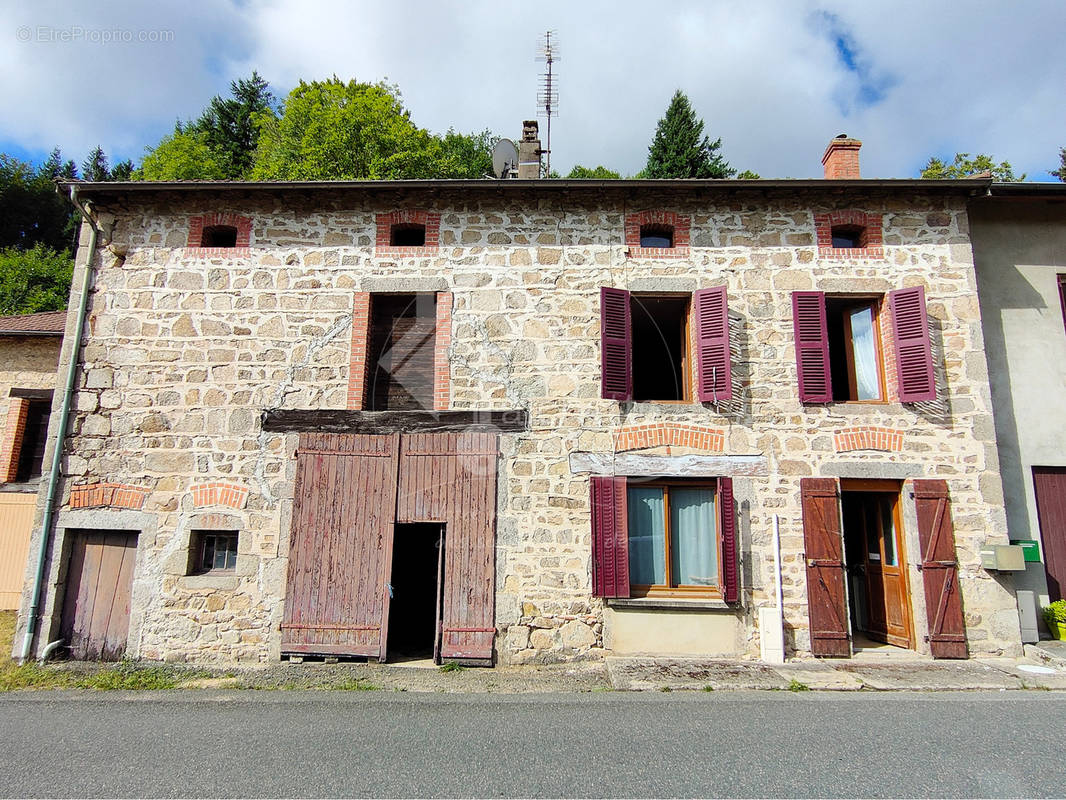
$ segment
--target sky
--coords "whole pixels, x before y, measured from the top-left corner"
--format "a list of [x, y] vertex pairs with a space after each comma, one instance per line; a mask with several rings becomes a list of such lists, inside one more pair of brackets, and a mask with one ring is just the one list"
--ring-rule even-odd
[[1062, 0], [809, 0], [664, 0], [660, 1], [387, 0], [191, 0], [146, 3], [141, 0], [95, 0], [91, 3], [0, 0], [0, 151], [37, 163], [55, 146], [80, 163], [97, 143], [115, 160], [140, 158], [181, 119], [196, 118], [214, 94], [227, 94], [230, 82], [258, 70], [280, 99], [300, 81], [337, 77], [397, 84], [415, 123], [432, 131], [491, 132], [517, 141], [523, 120], [537, 117], [537, 91], [545, 65], [535, 60], [545, 31], [553, 30], [560, 58], [553, 66], [560, 100], [551, 125], [552, 168], [565, 175], [574, 164], [607, 166], [627, 176], [643, 168], [652, 136], [675, 90], [683, 90], [731, 166], [770, 178], [821, 177], [821, 156], [829, 140], [842, 132], [860, 140], [863, 178], [914, 178], [932, 155], [951, 160], [956, 152], [992, 154], [1032, 180], [1048, 181], [1066, 141], [1066, 2]]

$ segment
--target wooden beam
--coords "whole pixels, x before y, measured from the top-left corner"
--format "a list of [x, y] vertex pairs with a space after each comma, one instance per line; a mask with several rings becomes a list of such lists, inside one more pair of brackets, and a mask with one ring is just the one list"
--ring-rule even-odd
[[491, 432], [502, 433], [521, 432], [529, 430], [527, 410], [481, 411], [361, 411], [326, 409], [283, 409], [279, 410], [265, 410], [262, 415], [262, 429], [268, 432], [319, 432], [369, 434], [452, 432]]
[[766, 457], [761, 455], [695, 455], [661, 456], [628, 453], [592, 452], [576, 452], [569, 455], [570, 472], [610, 476], [659, 476], [682, 477], [755, 476], [768, 476], [768, 463]]

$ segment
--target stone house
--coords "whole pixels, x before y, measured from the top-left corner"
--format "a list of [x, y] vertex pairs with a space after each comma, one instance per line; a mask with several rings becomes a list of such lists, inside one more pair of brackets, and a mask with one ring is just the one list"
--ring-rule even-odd
[[606, 653], [684, 653], [716, 656], [847, 655], [866, 646], [901, 647], [944, 658], [1021, 651], [1012, 579], [981, 568], [980, 547], [1008, 541], [966, 205], [989, 181], [859, 180], [857, 140], [837, 139], [825, 150], [825, 180], [665, 181], [494, 180], [295, 183], [118, 183], [69, 185], [87, 215], [76, 270], [69, 325], [61, 363], [78, 362], [53, 506], [40, 494], [37, 529], [46, 534], [40, 586], [26, 590], [18, 627], [29, 652], [60, 639], [74, 657], [132, 657], [196, 662], [275, 661], [284, 657], [419, 657], [504, 664], [602, 658]]
[[60, 311], [0, 317], [0, 611], [17, 609], [22, 595], [24, 571], [33, 520], [36, 493], [43, 468], [44, 449], [66, 312]]

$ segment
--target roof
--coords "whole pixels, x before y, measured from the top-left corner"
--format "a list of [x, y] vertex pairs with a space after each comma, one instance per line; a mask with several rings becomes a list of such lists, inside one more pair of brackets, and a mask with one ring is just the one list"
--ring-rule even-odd
[[0, 317], [0, 336], [57, 336], [62, 337], [65, 331], [67, 315], [67, 311], [56, 311]]

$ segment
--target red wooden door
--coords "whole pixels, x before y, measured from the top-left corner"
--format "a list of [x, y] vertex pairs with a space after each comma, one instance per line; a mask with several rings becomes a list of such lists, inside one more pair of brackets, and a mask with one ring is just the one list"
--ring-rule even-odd
[[399, 435], [364, 435], [301, 433], [298, 451], [286, 595], [282, 631], [282, 652], [330, 655], [382, 656], [385, 650], [382, 626], [387, 568], [387, 549], [391, 547], [395, 517]]
[[1066, 597], [1066, 468], [1033, 467], [1036, 500], [1050, 600], [1054, 601]]
[[72, 659], [111, 661], [119, 660], [126, 654], [133, 575], [136, 557], [137, 533], [120, 531], [76, 531], [68, 567], [68, 575], [61, 626], [61, 636], [68, 644]]
[[925, 592], [931, 654], [935, 657], [963, 659], [968, 657], [961, 597], [958, 581], [958, 569], [947, 485], [944, 480], [914, 480], [914, 493], [917, 515], [919, 539], [922, 555], [921, 568]]
[[495, 529], [496, 513], [497, 436], [491, 433], [405, 434], [401, 445], [397, 522], [445, 522], [447, 543], [444, 558], [444, 581], [440, 659], [492, 661], [495, 630]]
[[801, 482], [801, 491], [811, 647], [812, 653], [819, 656], [850, 656], [851, 651], [847, 624], [848, 620], [845, 601], [843, 549], [837, 483], [835, 479], [803, 478]]

